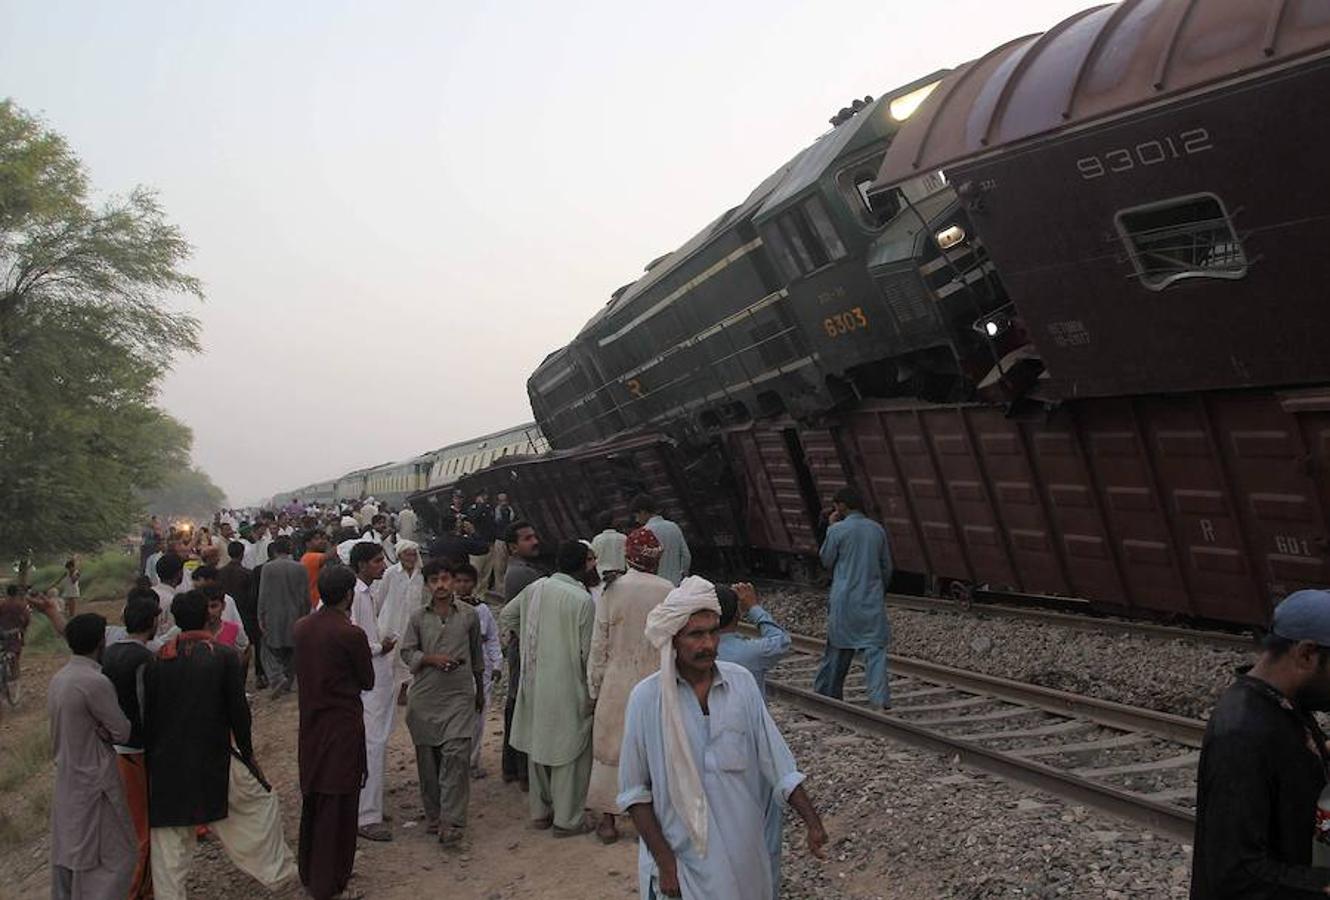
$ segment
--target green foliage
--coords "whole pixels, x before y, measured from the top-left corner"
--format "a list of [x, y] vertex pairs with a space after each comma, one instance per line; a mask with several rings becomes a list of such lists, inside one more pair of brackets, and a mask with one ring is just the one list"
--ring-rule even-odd
[[48, 654], [54, 651], [64, 652], [67, 646], [64, 641], [62, 636], [58, 634], [44, 614], [40, 613], [34, 613], [25, 638], [24, 655], [29, 656], [41, 654]]
[[[138, 556], [119, 549], [107, 549], [100, 553], [80, 560], [80, 593], [84, 601], [112, 598], [123, 598], [138, 573]], [[56, 557], [50, 562], [34, 569], [29, 579], [30, 584], [42, 589], [48, 588], [64, 574], [64, 558]], [[38, 620], [46, 621], [39, 615], [34, 617], [34, 629]], [[29, 638], [31, 643], [33, 633], [30, 629]]]
[[196, 468], [187, 468], [170, 472], [158, 486], [144, 494], [143, 502], [149, 514], [160, 516], [164, 522], [179, 518], [210, 521], [213, 513], [223, 506], [226, 498], [224, 492], [214, 484], [206, 473]]
[[9, 792], [26, 782], [45, 767], [51, 764], [51, 751], [48, 727], [44, 719], [21, 734], [0, 756], [0, 794]]
[[139, 492], [157, 485], [167, 473], [187, 467], [190, 431], [153, 405], [156, 389], [173, 353], [197, 351], [197, 322], [192, 316], [167, 309], [163, 301], [172, 294], [201, 295], [199, 281], [180, 270], [191, 249], [177, 228], [168, 223], [153, 193], [141, 188], [97, 206], [92, 203], [85, 171], [62, 137], [6, 99], [0, 102], [0, 509], [0, 559], [11, 560], [69, 550], [89, 551], [129, 531], [140, 511]]

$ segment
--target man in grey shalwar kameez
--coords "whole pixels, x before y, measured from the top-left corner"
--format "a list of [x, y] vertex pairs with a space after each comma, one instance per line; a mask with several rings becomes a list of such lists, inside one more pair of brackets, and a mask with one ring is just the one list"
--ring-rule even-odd
[[127, 896], [137, 860], [137, 840], [112, 745], [128, 740], [131, 726], [118, 702], [113, 684], [102, 673], [99, 661], [105, 638], [106, 620], [98, 614], [86, 613], [70, 619], [64, 634], [74, 656], [52, 679], [48, 689], [48, 708], [56, 769], [51, 832], [52, 897], [57, 900], [118, 900]]
[[290, 538], [280, 536], [272, 542], [276, 557], [263, 565], [259, 579], [257, 613], [263, 638], [264, 670], [275, 698], [290, 691], [294, 674], [293, 659], [294, 649], [293, 626], [298, 619], [309, 612], [309, 576], [304, 566], [292, 559]]
[[479, 619], [473, 608], [453, 597], [444, 559], [436, 559], [424, 566], [424, 580], [431, 594], [431, 605], [411, 613], [398, 655], [415, 677], [408, 695], [406, 722], [415, 748], [421, 795], [429, 831], [437, 831], [440, 843], [449, 848], [463, 844], [469, 798], [471, 747], [475, 720], [484, 702], [484, 665]]

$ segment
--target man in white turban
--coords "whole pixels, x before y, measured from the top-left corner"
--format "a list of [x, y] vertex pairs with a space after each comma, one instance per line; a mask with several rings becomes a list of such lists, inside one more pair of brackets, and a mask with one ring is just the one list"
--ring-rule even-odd
[[[378, 590], [372, 591], [376, 605], [378, 630], [380, 635], [404, 636], [412, 613], [424, 607], [428, 598], [418, 544], [411, 540], [402, 539], [397, 541], [398, 561], [387, 568], [382, 579], [373, 586]], [[398, 694], [400, 687], [410, 680], [409, 670], [398, 654], [393, 654], [394, 698]], [[388, 719], [388, 733], [391, 734], [393, 717], [391, 705], [385, 713]]]
[[630, 695], [619, 763], [619, 806], [628, 810], [640, 835], [639, 881], [642, 900], [673, 896], [699, 900], [772, 900], [778, 890], [763, 835], [769, 801], [775, 791], [799, 813], [807, 828], [809, 850], [824, 859], [827, 834], [802, 784], [804, 779], [770, 715], [753, 676], [741, 666], [717, 661], [720, 609], [714, 585], [698, 576], [689, 576], [648, 614], [645, 636], [660, 650], [660, 671], [639, 682]]

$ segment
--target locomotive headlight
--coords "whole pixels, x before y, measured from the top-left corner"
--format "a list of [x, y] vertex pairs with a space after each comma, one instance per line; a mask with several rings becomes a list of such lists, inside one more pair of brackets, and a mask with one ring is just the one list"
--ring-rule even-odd
[[972, 328], [990, 339], [995, 338], [1010, 328], [1012, 324], [1011, 314], [1005, 310], [999, 310], [977, 320], [973, 323]]
[[944, 251], [953, 247], [965, 240], [966, 234], [963, 228], [959, 225], [952, 225], [943, 229], [936, 233], [935, 239], [939, 248]]
[[911, 116], [938, 85], [940, 81], [936, 81], [891, 100], [888, 107], [891, 118], [898, 122], [904, 121]]

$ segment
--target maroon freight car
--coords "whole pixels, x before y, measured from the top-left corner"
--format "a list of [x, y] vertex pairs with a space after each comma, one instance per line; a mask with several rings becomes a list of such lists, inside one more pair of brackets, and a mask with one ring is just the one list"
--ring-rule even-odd
[[724, 436], [736, 475], [747, 548], [791, 557], [808, 556], [817, 551], [812, 526], [838, 487], [851, 482], [864, 488], [871, 509], [889, 528], [898, 569], [1004, 592], [1088, 598], [1101, 608], [1154, 617], [1181, 617], [1249, 624], [1264, 624], [1273, 601], [1299, 587], [1330, 583], [1327, 518], [1330, 507], [1330, 390], [1228, 392], [1097, 400], [1067, 405], [1043, 421], [1018, 421], [987, 405], [940, 406], [909, 402], [868, 402], [812, 430], [789, 422], [765, 422]]
[[[626, 500], [639, 489], [654, 493], [699, 549], [805, 568], [817, 552], [817, 518], [838, 486], [857, 484], [890, 530], [899, 570], [994, 590], [1085, 598], [1098, 606], [1137, 614], [1264, 624], [1274, 601], [1293, 588], [1330, 583], [1330, 357], [1322, 349], [1330, 315], [1322, 295], [1330, 274], [1330, 183], [1321, 175], [1320, 148], [1330, 136], [1330, 0], [1127, 0], [1076, 15], [1046, 33], [1016, 40], [947, 75], [894, 136], [875, 184], [885, 207], [908, 206], [919, 226], [887, 234], [867, 262], [901, 289], [901, 267], [916, 266], [919, 285], [950, 279], [957, 293], [987, 282], [961, 264], [981, 247], [1001, 280], [1002, 310], [974, 303], [974, 329], [988, 338], [995, 369], [978, 386], [1005, 407], [869, 398], [798, 420], [770, 417], [713, 431], [686, 445], [655, 435], [631, 437], [486, 470], [468, 482], [508, 489], [548, 536], [590, 536], [595, 511], [613, 510], [626, 520]], [[919, 288], [866, 310], [931, 319], [929, 293]], [[941, 202], [963, 205], [965, 216], [936, 218]]]
[[941, 172], [958, 192], [1047, 371], [1039, 396], [1061, 398], [1330, 382], [1330, 355], [1323, 351], [1330, 315], [1324, 296], [1330, 262], [1330, 183], [1324, 176], [1324, 149], [1330, 142], [1330, 0], [1125, 0], [1079, 13], [1044, 33], [1014, 40], [946, 76], [892, 142], [873, 190], [886, 193], [921, 174]]
[[[723, 554], [738, 545], [732, 486], [724, 460], [713, 449], [680, 454], [674, 441], [666, 436], [649, 433], [506, 462], [500, 461], [461, 480], [460, 486], [469, 496], [484, 488], [493, 496], [501, 491], [509, 493], [521, 517], [531, 522], [546, 541], [594, 537], [599, 516], [608, 512], [621, 529], [632, 519], [628, 508], [635, 494], [651, 494], [667, 517], [678, 523], [692, 546], [715, 549]], [[425, 501], [430, 492], [414, 495], [413, 502]]]

